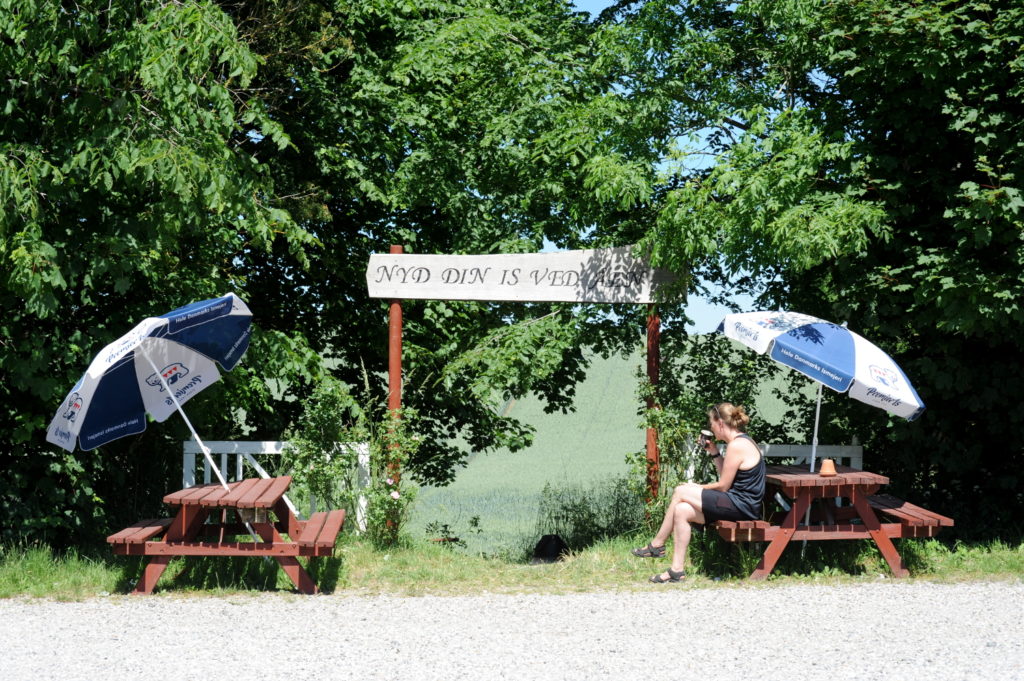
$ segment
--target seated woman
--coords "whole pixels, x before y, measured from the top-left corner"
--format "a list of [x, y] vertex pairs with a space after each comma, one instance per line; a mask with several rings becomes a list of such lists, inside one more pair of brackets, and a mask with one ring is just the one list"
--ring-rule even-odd
[[633, 550], [633, 554], [642, 557], [661, 557], [665, 555], [665, 542], [671, 534], [674, 539], [671, 567], [665, 572], [650, 578], [653, 583], [678, 582], [685, 576], [684, 567], [687, 550], [691, 535], [691, 522], [700, 524], [722, 520], [754, 520], [760, 518], [762, 502], [765, 490], [765, 463], [759, 448], [743, 430], [750, 420], [743, 407], [724, 402], [713, 406], [707, 411], [709, 426], [716, 439], [724, 441], [726, 445], [724, 456], [719, 453], [717, 445], [712, 441], [705, 443], [706, 451], [714, 457], [719, 479], [715, 482], [702, 485], [690, 482], [676, 487], [667, 508], [663, 522], [658, 532], [647, 546]]

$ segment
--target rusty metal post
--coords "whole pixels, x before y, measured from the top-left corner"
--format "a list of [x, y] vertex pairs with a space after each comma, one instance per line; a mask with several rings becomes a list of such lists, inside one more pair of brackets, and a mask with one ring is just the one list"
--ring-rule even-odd
[[[389, 353], [388, 372], [389, 380], [388, 409], [392, 416], [396, 416], [402, 407], [402, 311], [401, 300], [391, 300], [389, 308]], [[390, 464], [391, 475], [397, 483], [401, 472], [395, 464]], [[402, 245], [391, 245], [390, 254], [402, 254], [404, 250]]]
[[[402, 368], [402, 313], [401, 300], [391, 300], [389, 310], [389, 382], [388, 409], [393, 412], [401, 410]], [[403, 246], [398, 245], [391, 245], [390, 254], [403, 254]]]
[[[660, 318], [653, 303], [649, 308], [647, 323], [647, 374], [652, 389], [658, 385], [660, 365]], [[648, 498], [649, 502], [657, 499], [660, 482], [660, 461], [658, 445], [658, 433], [656, 428], [648, 427], [646, 435], [646, 447]], [[657, 409], [661, 407], [655, 402], [653, 395], [647, 398], [647, 409]]]

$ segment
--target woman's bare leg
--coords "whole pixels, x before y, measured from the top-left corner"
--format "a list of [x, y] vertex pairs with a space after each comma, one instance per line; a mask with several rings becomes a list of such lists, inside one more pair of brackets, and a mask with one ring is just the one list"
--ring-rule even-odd
[[683, 492], [686, 485], [676, 486], [673, 492], [673, 496], [667, 505], [663, 521], [657, 533], [650, 543], [654, 547], [664, 546], [669, 536], [672, 535], [674, 526], [675, 510], [679, 503], [683, 502]]
[[680, 500], [687, 503], [693, 508], [697, 515], [693, 521], [703, 524], [704, 520], [702, 510], [702, 497], [703, 487], [696, 483], [689, 482], [678, 487]]
[[[700, 496], [702, 488], [694, 483], [688, 483], [676, 489], [681, 500], [672, 507], [672, 518], [671, 522], [674, 541], [671, 566], [671, 570], [678, 573], [684, 571], [687, 551], [692, 535], [691, 523], [696, 522], [701, 523], [705, 521], [701, 508]], [[668, 579], [670, 575], [666, 572], [662, 574], [662, 579]]]
[[683, 502], [676, 506], [673, 537], [674, 535], [674, 542], [671, 567], [673, 571], [680, 572], [684, 570], [687, 551], [692, 534], [690, 522], [696, 512], [689, 503]]

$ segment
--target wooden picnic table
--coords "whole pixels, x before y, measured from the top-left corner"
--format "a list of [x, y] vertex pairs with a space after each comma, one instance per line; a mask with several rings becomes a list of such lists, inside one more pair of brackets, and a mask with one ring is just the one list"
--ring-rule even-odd
[[[824, 477], [817, 472], [810, 472], [807, 465], [784, 465], [770, 464], [765, 467], [769, 499], [777, 492], [792, 500], [792, 505], [777, 524], [773, 520], [745, 521], [718, 521], [715, 528], [726, 541], [769, 541], [763, 556], [750, 579], [764, 579], [769, 575], [789, 543], [793, 539], [810, 541], [850, 539], [873, 539], [895, 577], [906, 577], [909, 573], [893, 542], [893, 538], [934, 536], [941, 528], [953, 526], [953, 520], [888, 495], [875, 494], [890, 481], [886, 476], [838, 465], [836, 476]], [[828, 500], [832, 503], [822, 503], [811, 513], [811, 524], [804, 524], [814, 500]], [[835, 499], [848, 499], [848, 505], [836, 506]], [[882, 522], [876, 512], [882, 514], [888, 522]]]
[[[299, 520], [292, 512], [283, 497], [291, 482], [291, 476], [245, 479], [228, 485], [212, 484], [191, 487], [166, 495], [163, 502], [178, 509], [174, 517], [143, 520], [106, 538], [115, 554], [150, 556], [133, 593], [151, 593], [170, 561], [177, 556], [266, 556], [274, 558], [300, 592], [310, 594], [318, 593], [318, 588], [296, 557], [333, 556], [334, 543], [344, 521], [345, 510], [317, 512], [305, 521]], [[261, 541], [248, 537], [246, 541], [239, 541], [238, 537], [253, 532]], [[212, 515], [220, 521], [208, 522]]]

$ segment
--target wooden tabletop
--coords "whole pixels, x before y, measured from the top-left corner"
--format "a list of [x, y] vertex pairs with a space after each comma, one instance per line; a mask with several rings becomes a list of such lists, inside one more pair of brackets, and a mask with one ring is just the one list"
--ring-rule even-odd
[[191, 487], [166, 495], [163, 499], [164, 503], [175, 505], [188, 505], [212, 507], [257, 508], [272, 508], [287, 490], [292, 479], [290, 475], [273, 478], [251, 478], [229, 484], [227, 489], [219, 483]]
[[766, 464], [766, 478], [769, 483], [789, 488], [804, 487], [836, 487], [849, 485], [878, 486], [887, 485], [890, 481], [886, 476], [839, 465], [835, 466], [837, 472], [835, 476], [823, 477], [816, 471], [811, 473], [807, 464], [788, 465]]

